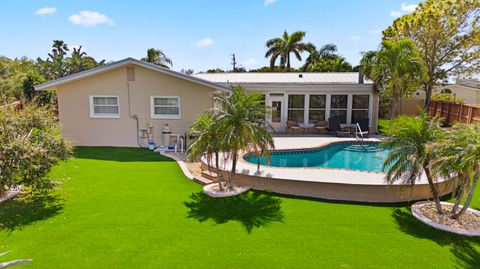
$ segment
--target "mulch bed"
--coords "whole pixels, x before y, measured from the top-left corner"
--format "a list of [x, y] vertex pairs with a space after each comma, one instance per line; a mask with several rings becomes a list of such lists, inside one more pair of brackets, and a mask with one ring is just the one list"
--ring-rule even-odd
[[457, 219], [452, 219], [450, 213], [453, 206], [449, 205], [442, 204], [442, 208], [443, 214], [441, 215], [438, 214], [434, 203], [424, 205], [419, 208], [422, 214], [433, 222], [448, 226], [453, 228], [465, 230], [480, 230], [480, 216], [471, 212], [467, 210], [464, 214]]

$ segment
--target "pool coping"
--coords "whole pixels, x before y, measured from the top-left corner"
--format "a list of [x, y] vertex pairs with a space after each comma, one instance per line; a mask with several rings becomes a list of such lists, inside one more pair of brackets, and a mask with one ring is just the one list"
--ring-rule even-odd
[[[280, 150], [275, 149], [270, 151], [270, 153], [286, 152], [286, 155], [292, 152], [316, 152], [336, 144], [358, 143], [377, 144], [381, 143], [381, 141], [376, 141], [372, 140], [364, 141], [350, 140], [348, 141], [338, 141], [325, 144], [317, 147], [307, 148], [283, 149], [278, 149]], [[295, 169], [299, 168], [320, 169], [327, 169], [351, 171], [363, 172], [366, 173], [385, 174], [384, 172], [380, 172], [363, 170], [358, 169], [336, 168], [314, 167], [285, 167], [268, 165], [262, 164], [261, 166], [273, 168], [291, 168]], [[245, 157], [249, 155], [248, 153], [244, 153], [239, 161], [243, 161], [249, 164], [255, 164], [246, 160], [245, 161]]]
[[[356, 170], [329, 168], [284, 167], [260, 166], [260, 170], [257, 170], [257, 165], [243, 160], [244, 153], [243, 152], [238, 155], [243, 156], [237, 160], [237, 173], [248, 176], [272, 179], [277, 179], [295, 181], [356, 185], [361, 186], [396, 186], [407, 185], [401, 182], [395, 182], [389, 185], [385, 180], [386, 174], [379, 172], [372, 172], [360, 170]], [[279, 150], [304, 150], [313, 148], [317, 148], [329, 145], [336, 142], [344, 142], [357, 141], [353, 138], [331, 138], [319, 139], [316, 147], [307, 147], [291, 148], [285, 147]], [[220, 159], [222, 170], [231, 170], [231, 159], [224, 164], [222, 158]], [[429, 185], [425, 175], [423, 175], [416, 183], [416, 185]], [[381, 142], [381, 139], [375, 138], [370, 138], [364, 140], [374, 142]], [[446, 180], [436, 180], [435, 183], [440, 183]]]

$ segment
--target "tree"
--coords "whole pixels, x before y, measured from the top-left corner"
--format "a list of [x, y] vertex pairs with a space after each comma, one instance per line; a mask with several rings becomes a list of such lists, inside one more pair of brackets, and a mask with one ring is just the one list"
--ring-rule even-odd
[[[452, 218], [456, 219], [466, 212], [469, 207], [480, 176], [480, 124], [469, 125], [457, 123], [449, 130], [444, 138], [431, 145], [432, 150], [438, 158], [432, 165], [440, 174], [446, 178], [458, 178], [459, 182], [459, 188], [456, 193], [456, 200], [451, 212]], [[467, 194], [464, 205], [460, 211], [458, 211], [461, 201], [465, 198], [465, 194]]]
[[365, 53], [361, 61], [362, 67], [365, 70], [364, 75], [373, 81], [375, 86], [383, 90], [389, 89], [392, 95], [391, 112], [390, 119], [394, 120], [396, 113], [396, 109], [400, 98], [411, 89], [420, 84], [424, 76], [425, 69], [424, 64], [417, 51], [414, 43], [410, 40], [406, 39], [396, 41], [386, 40], [382, 41], [380, 49], [374, 52], [370, 51]]
[[191, 160], [195, 160], [199, 157], [205, 154], [209, 166], [213, 156], [215, 160], [215, 165], [217, 177], [217, 183], [220, 191], [224, 190], [221, 180], [220, 165], [219, 161], [220, 157], [219, 154], [223, 149], [223, 145], [222, 133], [219, 129], [219, 125], [210, 112], [201, 114], [189, 128], [189, 133], [198, 135], [194, 142], [190, 146], [188, 150], [188, 155]]
[[73, 48], [73, 50], [70, 57], [67, 57], [65, 60], [67, 71], [68, 74], [72, 74], [93, 68], [104, 65], [105, 64], [105, 60], [100, 61], [98, 62], [92, 57], [88, 56], [86, 52], [82, 50], [82, 46], [77, 47], [79, 48]]
[[214, 69], [209, 69], [205, 72], [208, 73], [224, 73], [226, 72], [222, 69], [218, 68]]
[[29, 59], [24, 57], [19, 59], [11, 59], [4, 57], [0, 57], [0, 104], [4, 104], [8, 103], [24, 98], [24, 94], [23, 87], [24, 81], [28, 78], [29, 74], [33, 73], [37, 74], [35, 62]]
[[433, 89], [436, 84], [450, 76], [466, 76], [480, 71], [480, 30], [479, 26], [480, 14], [480, 1], [476, 0], [428, 0], [420, 4], [415, 11], [394, 21], [393, 25], [386, 29], [383, 33], [384, 39], [393, 40], [408, 38], [414, 41], [426, 66], [427, 77], [423, 83], [423, 88], [426, 94], [424, 109], [428, 109]]
[[[269, 66], [265, 66], [257, 69], [250, 69], [249, 72], [255, 72], [259, 73], [266, 72], [285, 72], [285, 70], [283, 67], [279, 66], [275, 66], [273, 67]], [[290, 71], [292, 72], [299, 71], [294, 68], [291, 68]]]
[[39, 57], [37, 59], [37, 66], [40, 73], [46, 80], [51, 80], [60, 78], [64, 76], [72, 74], [100, 66], [105, 65], [105, 60], [97, 61], [92, 57], [88, 56], [86, 52], [82, 51], [82, 45], [78, 48], [74, 48], [70, 56], [67, 56], [69, 49], [67, 44], [60, 40], [54, 40], [52, 47], [52, 53], [48, 53], [48, 58], [44, 60]]
[[431, 168], [434, 155], [428, 148], [428, 143], [439, 140], [444, 136], [444, 132], [440, 125], [440, 120], [437, 118], [429, 121], [425, 113], [417, 117], [401, 116], [394, 120], [388, 132], [388, 137], [381, 143], [390, 149], [389, 153], [383, 165], [383, 169], [387, 171], [386, 179], [389, 184], [400, 181], [404, 184], [414, 185], [417, 181], [424, 173], [427, 178], [430, 189], [433, 196], [438, 214], [442, 214], [440, 199], [437, 187], [434, 183], [434, 175]]
[[302, 61], [301, 54], [303, 52], [312, 52], [316, 49], [314, 45], [310, 43], [301, 43], [307, 32], [299, 31], [295, 32], [289, 35], [285, 30], [281, 38], [273, 38], [267, 41], [266, 45], [268, 49], [265, 55], [265, 59], [266, 58], [270, 57], [270, 66], [274, 68], [276, 60], [280, 57], [280, 66], [284, 67], [289, 73], [291, 69], [290, 55], [292, 52], [299, 61]]
[[49, 108], [45, 107], [37, 107], [33, 105], [25, 105], [20, 111], [13, 108], [5, 108], [0, 110], [0, 194], [11, 188], [20, 185], [27, 186], [37, 189], [49, 186], [49, 181], [47, 175], [51, 168], [61, 160], [67, 160], [71, 155], [71, 147], [69, 142], [61, 136], [57, 120]]
[[55, 96], [55, 92], [47, 90], [43, 91], [36, 91], [33, 87], [46, 81], [36, 70], [32, 70], [32, 71], [28, 73], [22, 85], [24, 98], [30, 102], [34, 102], [39, 105], [47, 105], [52, 104]]
[[229, 95], [219, 92], [214, 94], [214, 101], [219, 105], [213, 111], [215, 119], [219, 127], [217, 132], [221, 132], [223, 147], [225, 151], [228, 151], [232, 164], [231, 171], [228, 178], [228, 184], [230, 188], [234, 188], [234, 180], [239, 153], [243, 151], [247, 153], [254, 151], [273, 149], [274, 145], [273, 138], [269, 132], [272, 128], [270, 124], [267, 120], [270, 110], [264, 104], [263, 94], [253, 91], [247, 91], [240, 86], [232, 88], [233, 92]]
[[337, 55], [335, 55], [329, 58], [323, 58], [319, 60], [319, 61], [312, 65], [308, 71], [315, 72], [352, 72], [353, 68], [351, 64], [347, 62], [345, 58]]
[[151, 48], [147, 50], [147, 57], [140, 59], [143, 61], [155, 64], [168, 69], [169, 68], [173, 66], [172, 60], [168, 57], [166, 55], [163, 51], [158, 49], [152, 48]]
[[305, 63], [302, 68], [303, 71], [307, 71], [309, 70], [316, 64], [322, 60], [327, 59], [331, 59], [338, 55], [336, 55], [337, 50], [337, 46], [334, 44], [327, 44], [322, 46], [319, 50], [312, 50], [306, 60]]

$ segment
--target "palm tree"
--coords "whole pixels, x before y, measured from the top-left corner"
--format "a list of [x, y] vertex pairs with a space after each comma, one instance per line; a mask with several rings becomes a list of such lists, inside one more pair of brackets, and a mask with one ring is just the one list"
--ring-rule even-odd
[[294, 53], [295, 57], [300, 61], [302, 60], [301, 55], [302, 52], [312, 52], [316, 49], [314, 45], [310, 43], [301, 43], [307, 32], [302, 31], [293, 32], [290, 36], [285, 30], [281, 38], [274, 38], [267, 41], [266, 45], [268, 49], [265, 55], [265, 59], [266, 58], [270, 57], [270, 66], [274, 68], [276, 60], [280, 57], [280, 66], [285, 67], [287, 71], [291, 71], [290, 54]]
[[247, 91], [240, 86], [235, 86], [231, 94], [218, 93], [214, 94], [214, 100], [218, 107], [214, 110], [215, 118], [218, 122], [219, 126], [218, 132], [222, 133], [224, 149], [228, 151], [232, 162], [231, 172], [228, 178], [228, 184], [230, 188], [234, 188], [234, 179], [239, 153], [243, 151], [247, 153], [254, 151], [259, 151], [263, 150], [264, 154], [270, 149], [274, 148], [273, 138], [269, 132], [272, 128], [267, 119], [268, 114], [270, 110], [263, 104], [263, 96], [257, 92], [253, 91]]
[[58, 54], [65, 55], [67, 51], [69, 51], [68, 45], [63, 41], [61, 40], [55, 40], [53, 41], [52, 50], [53, 54], [56, 55]]
[[390, 119], [394, 119], [396, 115], [396, 110], [399, 99], [407, 92], [409, 88], [419, 85], [425, 76], [425, 66], [415, 46], [414, 42], [408, 39], [402, 39], [397, 41], [386, 40], [382, 41], [381, 47], [379, 51], [365, 53], [361, 63], [367, 77], [377, 83], [383, 89], [387, 89], [391, 91], [392, 97], [391, 112]]
[[214, 154], [215, 166], [217, 177], [217, 181], [220, 191], [223, 191], [223, 186], [221, 181], [221, 177], [219, 161], [219, 152], [222, 151], [222, 144], [223, 140], [220, 136], [222, 133], [218, 131], [219, 126], [211, 113], [207, 112], [199, 116], [189, 129], [189, 133], [198, 135], [197, 139], [189, 146], [188, 153], [190, 159], [194, 160], [201, 156], [205, 154], [209, 165]]
[[323, 59], [332, 59], [336, 54], [337, 50], [337, 46], [334, 44], [328, 44], [324, 45], [318, 50], [315, 49], [311, 51], [309, 56], [306, 59], [305, 63], [302, 68], [303, 71], [306, 71], [312, 68], [315, 64], [319, 62]]
[[[456, 177], [460, 180], [459, 189], [456, 194], [456, 200], [451, 212], [452, 218], [456, 219], [466, 212], [469, 207], [480, 176], [480, 124], [469, 125], [458, 123], [453, 126], [444, 139], [432, 144], [432, 148], [439, 157], [433, 166], [444, 176], [448, 178], [452, 178]], [[468, 193], [461, 211], [457, 212], [461, 202], [468, 190]]]
[[143, 61], [155, 64], [165, 68], [168, 68], [173, 66], [172, 60], [166, 56], [166, 55], [163, 51], [153, 48], [151, 48], [147, 50], [147, 57], [140, 59]]
[[394, 120], [388, 134], [389, 136], [382, 142], [384, 146], [390, 149], [389, 153], [383, 165], [383, 169], [387, 170], [386, 181], [390, 184], [400, 180], [404, 184], [414, 185], [423, 173], [426, 175], [431, 192], [434, 198], [438, 214], [442, 214], [439, 194], [437, 188], [434, 183], [431, 165], [435, 155], [428, 149], [427, 144], [431, 142], [436, 141], [444, 136], [444, 132], [440, 125], [440, 120], [436, 118], [429, 121], [425, 113], [423, 113], [417, 117], [401, 116]]
[[353, 71], [353, 69], [352, 65], [348, 62], [347, 62], [345, 58], [338, 55], [335, 55], [330, 58], [323, 58], [321, 59], [312, 66], [310, 67], [309, 71], [318, 72], [349, 72]]

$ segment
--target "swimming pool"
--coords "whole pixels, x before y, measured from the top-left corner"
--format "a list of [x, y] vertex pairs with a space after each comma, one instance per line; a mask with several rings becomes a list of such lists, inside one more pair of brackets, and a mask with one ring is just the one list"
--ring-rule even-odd
[[340, 143], [335, 143], [319, 148], [304, 150], [284, 150], [271, 152], [271, 161], [266, 164], [264, 156], [260, 156], [259, 160], [254, 156], [244, 156], [244, 159], [248, 162], [256, 164], [260, 161], [260, 164], [278, 167], [294, 167], [317, 168], [324, 168], [345, 169], [366, 171], [373, 172], [383, 172], [382, 167], [385, 160], [388, 154], [388, 149], [381, 147], [379, 143], [373, 142], [358, 143], [356, 142], [342, 142]]

